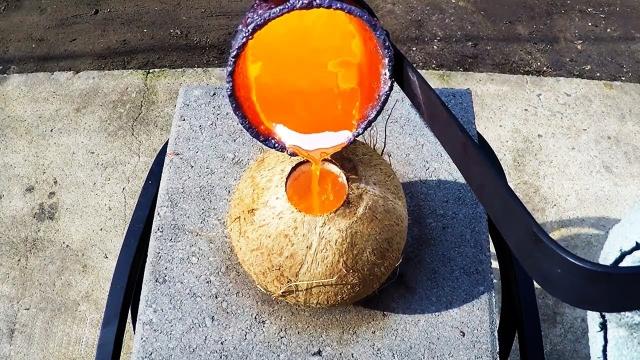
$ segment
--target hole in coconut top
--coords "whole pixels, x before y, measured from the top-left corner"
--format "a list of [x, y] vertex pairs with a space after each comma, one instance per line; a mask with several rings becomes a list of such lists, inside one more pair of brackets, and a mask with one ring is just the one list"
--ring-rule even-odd
[[287, 176], [285, 188], [288, 200], [296, 209], [304, 213], [312, 215], [321, 215], [330, 213], [338, 209], [343, 204], [347, 197], [348, 191], [348, 185], [346, 177], [344, 173], [337, 165], [330, 161], [325, 160], [321, 162], [319, 167], [314, 166], [308, 161], [303, 161], [295, 165]]
[[288, 148], [300, 155], [302, 150], [332, 149], [329, 153], [339, 149], [351, 140], [360, 123], [369, 119], [381, 104], [384, 93], [390, 84], [385, 76], [388, 60], [384, 57], [381, 44], [369, 25], [359, 18], [340, 10], [316, 8], [294, 10], [272, 20], [254, 34], [238, 56], [233, 75], [234, 95], [251, 126], [264, 136], [276, 138]]

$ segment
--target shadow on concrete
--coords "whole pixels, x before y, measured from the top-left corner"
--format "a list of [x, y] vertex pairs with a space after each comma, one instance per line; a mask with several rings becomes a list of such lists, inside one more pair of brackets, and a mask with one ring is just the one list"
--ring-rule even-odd
[[[541, 288], [535, 287], [542, 327], [545, 356], [548, 360], [561, 359], [590, 359], [587, 318], [587, 312], [564, 303], [554, 297]], [[541, 224], [550, 235], [564, 247], [579, 256], [596, 262], [610, 230], [619, 220], [614, 218], [604, 217], [579, 217], [574, 218], [550, 221]], [[516, 340], [510, 359], [519, 359]], [[500, 287], [496, 285], [496, 303], [499, 307], [501, 294]], [[494, 268], [494, 278], [500, 283], [499, 269]], [[494, 254], [492, 254], [492, 260], [497, 261]]]
[[541, 224], [546, 231], [558, 242], [575, 254], [592, 261], [598, 262], [599, 255], [606, 240], [610, 229], [619, 222], [619, 219], [604, 217], [582, 217], [553, 221], [551, 221]]
[[[563, 303], [539, 287], [535, 289], [538, 301], [546, 354], [547, 359], [590, 359], [588, 334], [587, 311]], [[542, 224], [555, 240], [577, 255], [596, 262], [611, 229], [620, 220], [607, 217], [581, 217], [547, 222]]]
[[410, 181], [403, 184], [406, 197], [409, 216], [408, 238], [402, 262], [396, 272], [392, 273], [387, 283], [376, 293], [359, 303], [362, 307], [385, 312], [407, 314], [435, 313], [459, 307], [492, 290], [489, 248], [486, 220], [484, 212], [466, 184], [457, 182], [441, 180]]

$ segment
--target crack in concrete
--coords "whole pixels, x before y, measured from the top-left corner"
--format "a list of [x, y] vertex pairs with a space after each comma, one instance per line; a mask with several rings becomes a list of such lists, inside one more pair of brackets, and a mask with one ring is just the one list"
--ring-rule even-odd
[[127, 202], [126, 191], [125, 191], [130, 182], [129, 178], [126, 185], [122, 187], [122, 191], [121, 192], [123, 199], [123, 221], [122, 219], [123, 227], [123, 235], [126, 230], [127, 226], [127, 214], [128, 216], [127, 209], [128, 205]]
[[131, 132], [132, 137], [134, 138], [137, 144], [138, 148], [137, 154], [138, 162], [140, 159], [140, 154], [141, 142], [139, 137], [136, 133], [135, 129], [135, 125], [139, 120], [144, 112], [144, 106], [146, 102], [149, 90], [148, 79], [151, 70], [145, 70], [143, 74], [143, 91], [137, 114], [131, 122], [130, 124]]
[[23, 299], [18, 301], [18, 305], [16, 305], [16, 309], [15, 313], [13, 317], [13, 321], [9, 323], [8, 338], [8, 352], [10, 355], [13, 346], [15, 345], [13, 343], [14, 339], [16, 330], [18, 314], [20, 310], [19, 304]]
[[639, 250], [640, 250], [640, 243], [636, 242], [634, 246], [629, 249], [625, 251], [622, 251], [611, 264], [613, 266], [618, 266], [623, 262], [626, 257], [630, 255]]
[[131, 184], [133, 178], [135, 178], [135, 174], [138, 166], [141, 160], [141, 151], [142, 143], [140, 138], [135, 129], [135, 126], [143, 115], [149, 89], [148, 80], [151, 70], [145, 70], [143, 73], [143, 91], [136, 115], [135, 115], [130, 123], [130, 132], [136, 144], [137, 148], [135, 152], [136, 156], [136, 160], [133, 166], [132, 173], [127, 178], [127, 182], [122, 189], [122, 194], [124, 202], [124, 218], [123, 216], [124, 231], [126, 231], [128, 221], [127, 223], [128, 209], [129, 207], [126, 194], [126, 190]]
[[[608, 324], [606, 314], [602, 312], [599, 312], [600, 318], [599, 328], [603, 335], [602, 358], [604, 360], [608, 360]], [[614, 260], [610, 265], [613, 266], [619, 266], [625, 259], [627, 257], [640, 250], [640, 243], [636, 242], [634, 246], [627, 250], [621, 252]]]
[[600, 332], [604, 333], [603, 334], [602, 358], [603, 360], [607, 360], [608, 358], [607, 350], [608, 344], [608, 325], [605, 313], [601, 312], [599, 313], [601, 320], [599, 326]]

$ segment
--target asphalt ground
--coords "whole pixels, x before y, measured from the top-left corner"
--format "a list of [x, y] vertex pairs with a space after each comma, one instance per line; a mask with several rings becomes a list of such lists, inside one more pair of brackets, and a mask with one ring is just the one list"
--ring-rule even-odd
[[[400, 0], [370, 0], [371, 4], [396, 43], [420, 69], [500, 73], [640, 82], [640, 2], [633, 0], [542, 1], [538, 0]], [[252, 0], [213, 1], [207, 0], [180, 1], [176, 0], [155, 1], [133, 0], [92, 1], [82, 0], [32, 1], [0, 0], [0, 74], [5, 73], [131, 69], [220, 67], [226, 66], [230, 40], [238, 23], [251, 4]]]

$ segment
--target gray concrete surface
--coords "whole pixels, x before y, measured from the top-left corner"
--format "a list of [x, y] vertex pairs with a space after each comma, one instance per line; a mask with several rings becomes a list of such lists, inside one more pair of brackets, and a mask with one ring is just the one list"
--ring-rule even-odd
[[[135, 71], [35, 74], [0, 76], [0, 255], [0, 359], [81, 359], [92, 358], [106, 291], [131, 208], [151, 158], [168, 133], [180, 84], [221, 82], [221, 71], [214, 69], [151, 72], [145, 82], [145, 72]], [[562, 244], [590, 259], [596, 260], [610, 229], [640, 197], [640, 148], [637, 141], [640, 137], [640, 85], [558, 78], [541, 78], [492, 74], [427, 72], [427, 78], [436, 87], [472, 88], [477, 126], [499, 154], [512, 185], [537, 218]], [[548, 359], [589, 359], [586, 312], [562, 305], [538, 288], [546, 352]], [[48, 199], [50, 191], [57, 191], [53, 199]]]
[[[537, 219], [553, 237], [570, 250], [588, 259], [597, 260], [608, 232], [640, 197], [640, 131], [640, 108], [636, 105], [640, 99], [640, 85], [557, 78], [550, 79], [483, 74], [446, 73], [434, 74], [430, 77], [437, 86], [467, 86], [473, 90], [478, 129], [493, 146], [504, 167], [512, 186]], [[537, 292], [542, 325], [546, 359], [589, 359], [589, 352], [587, 318], [586, 311], [567, 306], [538, 288]]]
[[[591, 359], [596, 360], [630, 360], [637, 359], [640, 355], [640, 311], [619, 313], [602, 313], [588, 312], [589, 340]], [[640, 201], [629, 212], [622, 217], [621, 221], [612, 228], [600, 254], [599, 262], [603, 264], [611, 264], [619, 260], [619, 266], [640, 266]]]
[[[396, 89], [380, 119], [388, 119], [386, 140], [382, 123], [366, 137], [380, 148], [386, 143], [385, 153], [403, 185], [409, 213], [408, 244], [396, 280], [360, 305], [325, 309], [305, 309], [274, 300], [258, 289], [237, 262], [226, 234], [225, 221], [230, 195], [244, 170], [264, 148], [239, 125], [230, 107], [223, 87], [183, 87], [174, 117], [143, 286], [134, 351], [135, 359], [166, 359], [179, 358], [202, 359], [301, 359], [321, 356], [332, 359], [470, 359], [492, 359], [497, 356], [496, 319], [487, 226], [482, 209], [435, 138], [423, 124], [408, 100]], [[462, 90], [447, 90], [440, 93], [469, 130], [475, 134], [471, 92]]]
[[0, 254], [0, 359], [85, 359], [93, 356], [107, 290], [124, 231], [149, 163], [167, 135], [178, 89], [182, 82], [191, 83], [198, 82], [215, 83], [220, 77], [218, 71], [172, 72], [170, 77], [161, 72], [98, 72], [19, 75], [0, 77]]

